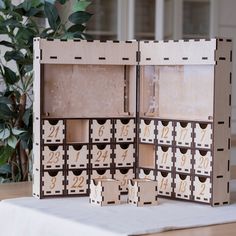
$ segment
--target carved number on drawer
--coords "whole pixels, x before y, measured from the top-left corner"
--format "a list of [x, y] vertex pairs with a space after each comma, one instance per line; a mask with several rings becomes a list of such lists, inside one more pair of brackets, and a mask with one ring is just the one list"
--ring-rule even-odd
[[129, 125], [123, 125], [121, 131], [121, 135], [119, 136], [124, 137], [128, 136], [129, 132]]
[[97, 160], [96, 158], [95, 162], [101, 162], [101, 161], [105, 162], [105, 161], [108, 156], [108, 151], [102, 152], [103, 151], [98, 151], [97, 154]]
[[188, 129], [186, 128], [182, 129], [181, 128], [180, 136], [180, 140], [183, 140], [184, 141], [188, 132]]
[[206, 157], [200, 157], [200, 163], [198, 167], [199, 168], [200, 168], [203, 169], [201, 168], [207, 169], [207, 168], [209, 164], [209, 159]]
[[202, 185], [201, 183], [201, 188], [200, 195], [204, 195], [205, 187], [206, 187], [204, 182]]
[[162, 178], [161, 182], [160, 189], [165, 190], [166, 190], [166, 189], [168, 185], [168, 179]]
[[163, 127], [162, 130], [161, 138], [168, 138], [169, 128], [170, 127]]
[[52, 177], [51, 180], [51, 182], [50, 189], [54, 189], [56, 185], [56, 181], [57, 181], [56, 177]]
[[51, 126], [50, 128], [50, 132], [48, 136], [48, 138], [57, 138], [57, 137], [59, 130], [59, 126]]
[[182, 180], [179, 186], [179, 190], [177, 191], [184, 193], [186, 190], [187, 182], [183, 181]]
[[98, 135], [99, 137], [103, 136], [105, 126], [104, 128], [103, 124], [99, 129], [98, 131]]
[[84, 177], [83, 176], [77, 177], [79, 176], [75, 176], [73, 179], [73, 186], [72, 184], [71, 188], [82, 188], [83, 186], [84, 181]]
[[50, 152], [49, 155], [49, 159], [47, 163], [49, 164], [56, 163], [59, 161], [60, 153], [59, 151], [55, 152]]
[[128, 182], [127, 175], [124, 175], [124, 176], [120, 184], [121, 186], [125, 186], [127, 183]]

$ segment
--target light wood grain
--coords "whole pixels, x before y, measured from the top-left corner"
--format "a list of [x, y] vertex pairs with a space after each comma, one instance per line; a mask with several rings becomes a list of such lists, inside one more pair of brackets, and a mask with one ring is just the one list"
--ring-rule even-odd
[[15, 198], [23, 197], [27, 197], [32, 196], [32, 183], [30, 182], [22, 182], [18, 183], [12, 183], [0, 184], [0, 200]]

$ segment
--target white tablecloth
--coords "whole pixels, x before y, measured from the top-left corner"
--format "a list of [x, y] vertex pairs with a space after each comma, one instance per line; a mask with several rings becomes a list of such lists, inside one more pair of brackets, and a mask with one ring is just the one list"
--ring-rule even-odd
[[[172, 229], [177, 229], [232, 222], [236, 222], [236, 201], [232, 204], [228, 206], [218, 207], [213, 207], [205, 205], [185, 202], [181, 201], [175, 201], [160, 199], [160, 204], [156, 206], [137, 207], [126, 204], [115, 206], [101, 207], [88, 204], [88, 197], [78, 198], [63, 198], [38, 200], [31, 197], [0, 201], [0, 235], [9, 236], [85, 236], [100, 236], [136, 235], [147, 233], [154, 233]], [[236, 182], [232, 182], [231, 187], [232, 195], [236, 194]]]

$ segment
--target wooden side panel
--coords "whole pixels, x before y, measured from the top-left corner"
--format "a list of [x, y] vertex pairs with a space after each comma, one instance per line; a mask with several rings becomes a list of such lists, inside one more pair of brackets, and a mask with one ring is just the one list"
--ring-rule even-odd
[[172, 41], [174, 40], [166, 41], [140, 41], [140, 50], [141, 54], [140, 61], [140, 65], [183, 65], [189, 64], [187, 65], [205, 64], [203, 65], [215, 64], [214, 52], [215, 48], [215, 44], [216, 40], [214, 39], [208, 40], [202, 39], [197, 41], [195, 40], [187, 40], [189, 41], [180, 40]]
[[214, 144], [213, 157], [214, 155], [213, 164], [213, 190], [212, 194], [213, 198], [212, 205], [217, 205], [228, 204], [230, 200], [229, 184], [230, 174], [230, 159], [231, 139], [230, 141], [231, 133], [230, 129], [231, 123], [231, 87], [232, 83], [231, 79], [232, 71], [232, 42], [224, 39], [217, 39], [217, 48], [215, 56], [217, 63], [215, 67], [215, 90], [214, 97], [215, 95], [214, 112]]
[[41, 120], [40, 119], [41, 95], [40, 97], [41, 89], [41, 78], [40, 57], [40, 39], [35, 37], [34, 42], [34, 58], [33, 65], [34, 73], [33, 94], [34, 92], [33, 111], [33, 196], [40, 198], [40, 193], [41, 183], [40, 179], [41, 163], [41, 149], [40, 151], [41, 143], [41, 139], [40, 134], [41, 136], [40, 124]]
[[136, 54], [138, 50], [138, 41], [121, 41], [123, 42], [115, 41], [108, 41], [104, 42], [98, 41], [88, 41], [84, 40], [80, 41], [75, 40], [61, 41], [56, 39], [52, 41], [49, 41], [45, 39], [41, 39], [41, 44], [42, 54], [41, 63], [54, 64], [91, 64], [114, 65], [137, 65]]

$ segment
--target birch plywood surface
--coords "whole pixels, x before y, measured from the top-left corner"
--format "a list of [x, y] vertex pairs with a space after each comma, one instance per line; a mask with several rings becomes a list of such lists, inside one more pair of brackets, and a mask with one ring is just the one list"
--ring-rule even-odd
[[152, 112], [154, 117], [167, 118], [188, 120], [200, 120], [209, 121], [213, 115], [213, 106], [214, 74], [214, 66], [208, 65], [199, 66], [197, 65], [193, 66], [190, 65], [186, 66], [145, 66], [142, 70], [141, 89], [141, 114], [148, 115]]
[[78, 117], [101, 117], [118, 116], [124, 112], [124, 67], [120, 66], [72, 65], [50, 65], [44, 65], [44, 98], [43, 107], [44, 115], [48, 113], [50, 117], [71, 117], [69, 118]]

